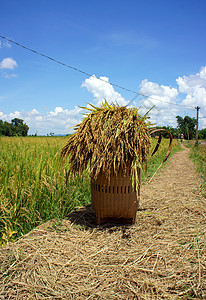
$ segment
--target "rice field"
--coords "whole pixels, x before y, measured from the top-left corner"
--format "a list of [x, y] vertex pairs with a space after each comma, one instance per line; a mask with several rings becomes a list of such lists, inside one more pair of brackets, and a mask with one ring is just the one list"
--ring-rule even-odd
[[[0, 137], [0, 235], [0, 243], [4, 246], [9, 241], [15, 240], [18, 237], [27, 233], [40, 224], [51, 219], [61, 219], [67, 216], [75, 207], [90, 204], [90, 178], [88, 169], [83, 172], [82, 176], [77, 176], [73, 179], [69, 179], [66, 185], [66, 180], [68, 169], [68, 163], [62, 166], [60, 162], [60, 151], [68, 139], [68, 137]], [[148, 168], [148, 176], [152, 176], [155, 170], [158, 166], [166, 153], [168, 145], [168, 140], [163, 140], [159, 151], [150, 162]], [[173, 152], [180, 150], [179, 142], [174, 141]], [[151, 143], [154, 144], [155, 140]]]
[[193, 146], [190, 151], [190, 157], [194, 162], [197, 168], [197, 171], [201, 174], [202, 180], [202, 191], [206, 196], [206, 144], [204, 143], [202, 143], [198, 146]]

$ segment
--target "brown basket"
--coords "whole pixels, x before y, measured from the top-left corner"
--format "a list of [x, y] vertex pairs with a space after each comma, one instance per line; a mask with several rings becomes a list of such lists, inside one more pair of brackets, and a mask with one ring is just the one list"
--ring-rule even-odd
[[139, 183], [137, 188], [132, 188], [132, 181], [130, 178], [129, 171], [125, 174], [123, 174], [122, 169], [116, 176], [111, 173], [110, 182], [106, 179], [104, 174], [100, 173], [97, 180], [91, 179], [91, 196], [92, 204], [96, 214], [97, 224], [99, 225], [108, 221], [111, 219], [117, 219], [121, 222], [128, 223], [135, 223], [136, 213], [139, 206], [140, 187], [141, 177], [141, 171], [142, 170], [138, 169]]

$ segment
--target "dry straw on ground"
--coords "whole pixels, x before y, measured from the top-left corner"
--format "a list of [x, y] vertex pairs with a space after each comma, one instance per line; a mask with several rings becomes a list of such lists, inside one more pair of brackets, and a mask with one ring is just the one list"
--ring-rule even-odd
[[185, 150], [174, 155], [166, 168], [150, 184], [141, 197], [141, 209], [137, 214], [136, 224], [129, 226], [120, 226], [113, 224], [96, 227], [92, 208], [83, 208], [71, 213], [68, 219], [58, 223], [54, 220], [42, 225], [15, 243], [0, 249], [0, 299], [132, 299], [205, 299], [206, 295], [206, 200], [199, 193], [197, 177], [192, 163], [188, 158], [188, 151]]

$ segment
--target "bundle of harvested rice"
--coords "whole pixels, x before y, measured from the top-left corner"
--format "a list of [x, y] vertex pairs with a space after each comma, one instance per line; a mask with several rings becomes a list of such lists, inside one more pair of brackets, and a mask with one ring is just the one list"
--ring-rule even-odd
[[126, 173], [129, 168], [130, 172], [130, 176], [133, 178], [133, 182], [137, 182], [138, 178], [136, 171], [137, 167], [141, 168], [146, 165], [150, 142], [149, 128], [150, 122], [148, 122], [146, 115], [143, 118], [139, 113], [139, 109], [135, 108], [122, 107], [116, 104], [108, 104], [106, 100], [100, 107], [96, 107], [90, 104], [92, 108], [85, 108], [90, 111], [90, 112], [75, 129], [76, 131], [69, 139], [65, 146], [61, 149], [61, 157], [63, 161], [68, 157], [70, 175], [81, 174], [87, 167], [89, 163], [91, 167], [91, 177], [96, 179], [100, 172], [104, 173], [106, 177], [109, 181], [111, 172], [117, 173], [121, 170]]

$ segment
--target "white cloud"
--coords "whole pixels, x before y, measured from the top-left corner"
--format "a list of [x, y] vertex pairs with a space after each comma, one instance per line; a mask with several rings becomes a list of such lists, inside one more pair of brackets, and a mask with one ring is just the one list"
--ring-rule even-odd
[[[137, 106], [137, 107], [141, 105], [141, 110], [142, 114], [144, 114], [155, 105], [149, 115], [152, 123], [161, 126], [167, 125], [175, 127], [177, 126], [176, 120], [176, 116], [184, 114], [185, 112], [188, 113], [187, 109], [181, 106], [176, 105], [174, 104], [180, 104], [181, 98], [181, 92], [183, 92], [183, 88], [186, 84], [182, 84], [182, 89], [178, 91], [176, 88], [151, 82], [146, 79], [142, 80], [140, 87], [140, 93], [147, 96], [140, 100], [140, 104], [135, 102], [131, 103], [125, 99], [117, 92], [116, 92], [111, 84], [109, 84], [109, 79], [106, 77], [99, 77], [103, 80], [98, 80], [94, 75], [87, 79], [86, 79], [82, 85], [82, 87], [86, 87], [89, 92], [93, 94], [95, 104], [100, 105], [102, 101], [106, 98], [108, 102], [116, 102], [120, 105], [126, 105]], [[191, 83], [193, 83], [195, 90], [195, 96], [202, 99], [202, 104], [206, 102], [204, 98], [205, 89], [203, 87], [205, 84], [206, 73], [206, 69], [202, 68], [199, 74], [199, 81], [190, 78]], [[200, 124], [200, 128], [206, 127], [206, 119], [201, 119]], [[186, 98], [182, 104], [188, 106], [186, 100], [190, 102], [191, 95], [189, 93]], [[194, 111], [190, 110], [189, 112], [191, 117], [195, 117], [195, 108]], [[206, 114], [203, 109], [204, 105], [203, 104], [201, 109], [202, 113], [202, 116]], [[185, 92], [190, 92], [191, 88], [185, 87]], [[175, 105], [170, 104], [171, 103]]]
[[0, 69], [8, 69], [13, 70], [16, 66], [17, 68], [17, 63], [13, 58], [9, 57], [5, 58], [0, 62]]
[[[146, 79], [141, 82], [140, 89], [140, 93], [149, 96], [143, 99], [138, 103], [133, 102], [132, 105], [139, 106], [141, 105], [142, 114], [146, 113], [155, 104], [155, 108], [150, 112], [151, 122], [161, 126], [168, 125], [176, 127], [176, 116], [182, 114], [184, 108], [175, 105], [171, 105], [166, 102], [180, 103], [180, 96], [183, 92], [186, 97], [182, 100], [182, 104], [194, 107], [198, 105], [201, 107], [200, 112], [200, 128], [206, 128], [206, 115], [206, 67], [204, 67], [195, 75], [179, 77], [177, 81], [179, 87], [179, 91], [175, 88], [151, 82]], [[23, 119], [26, 124], [30, 127], [29, 134], [33, 134], [37, 132], [43, 135], [53, 132], [56, 134], [65, 134], [73, 132], [73, 127], [80, 122], [83, 116], [84, 110], [77, 106], [70, 110], [57, 106], [53, 110], [42, 113], [34, 108], [30, 111], [26, 112], [15, 111], [7, 115], [0, 111], [0, 119], [5, 120], [10, 122], [15, 117]], [[82, 87], [86, 87], [89, 92], [94, 96], [94, 105], [99, 105], [106, 98], [108, 102], [116, 102], [120, 105], [127, 105], [131, 103], [123, 98], [121, 94], [115, 91], [113, 86], [109, 83], [109, 79], [106, 77], [101, 77], [102, 80], [98, 80], [94, 75], [83, 82]], [[196, 117], [195, 108], [191, 116], [192, 117]]]
[[29, 129], [29, 134], [34, 134], [37, 132], [41, 135], [46, 135], [53, 131], [56, 134], [67, 134], [73, 132], [73, 127], [81, 121], [82, 115], [82, 109], [76, 106], [72, 110], [64, 109], [61, 107], [57, 107], [52, 111], [43, 114], [38, 111], [39, 110], [33, 109], [27, 112], [22, 112], [16, 111], [7, 115], [0, 111], [0, 119], [6, 121], [10, 122], [14, 118], [18, 118], [23, 119], [25, 123], [29, 126], [30, 130]]
[[[11, 119], [16, 117], [23, 119], [26, 124], [30, 127], [29, 134], [34, 134], [36, 131], [40, 134], [46, 135], [48, 133], [53, 132], [56, 134], [63, 134], [72, 133], [74, 128], [81, 120], [85, 112], [81, 107], [76, 106], [71, 110], [65, 109], [61, 107], [55, 107], [54, 110], [45, 113], [41, 113], [35, 109], [28, 112], [22, 112], [16, 111], [7, 115], [0, 112], [0, 118], [4, 120], [11, 121]], [[88, 79], [86, 79], [82, 86], [87, 88], [94, 96], [94, 104], [99, 105], [106, 98], [108, 102], [116, 102], [120, 105], [126, 105], [128, 102], [117, 92], [114, 89], [108, 82], [108, 78], [102, 77], [102, 81], [97, 79], [97, 78], [93, 76]]]
[[140, 93], [147, 96], [146, 99], [141, 100], [142, 108], [142, 112], [145, 113], [154, 106], [155, 106], [150, 113], [151, 122], [161, 126], [165, 125], [176, 126], [176, 117], [178, 110], [175, 105], [171, 105], [167, 102], [177, 103], [178, 92], [177, 89], [173, 88], [169, 86], [159, 85], [157, 83], [151, 82], [146, 79], [141, 82], [140, 87]]
[[[170, 86], [159, 85], [156, 83], [150, 82], [147, 79], [143, 80], [140, 86], [141, 87], [140, 92], [145, 95], [150, 95], [148, 96], [153, 97], [155, 98], [150, 100], [155, 102], [154, 103], [154, 104], [158, 103], [159, 106], [160, 102], [158, 101], [156, 101], [156, 99], [164, 101], [169, 101], [174, 100], [172, 101], [176, 102], [176, 97], [178, 96], [178, 92], [177, 89], [169, 87]], [[163, 105], [165, 104], [160, 104]]]
[[179, 91], [185, 94], [187, 94], [185, 98], [182, 102], [183, 105], [192, 106], [194, 107], [198, 105], [199, 106], [206, 110], [206, 67], [202, 67], [199, 73], [197, 73], [194, 75], [180, 77], [176, 80], [179, 87]]
[[16, 118], [21, 118], [21, 113], [18, 111], [13, 112], [15, 113], [10, 113], [10, 115], [9, 115], [11, 119]]
[[11, 48], [12, 46], [11, 45], [8, 41], [4, 41], [3, 44], [0, 40], [0, 48], [4, 47]]
[[12, 47], [10, 43], [8, 41], [4, 41], [3, 46], [9, 48], [11, 48]]
[[[141, 82], [140, 89], [140, 93], [151, 96], [141, 101], [141, 111], [144, 115], [151, 107], [155, 105], [153, 109], [150, 114], [152, 124], [153, 123], [158, 123], [158, 125], [167, 125], [176, 126], [176, 122], [177, 108], [172, 106], [165, 102], [170, 102], [176, 103], [177, 101], [178, 92], [177, 89], [151, 82], [146, 79]], [[107, 102], [116, 102], [120, 105], [124, 105], [139, 106], [139, 103], [131, 103], [123, 98], [120, 94], [116, 92], [111, 84], [110, 85], [107, 77], [99, 77], [105, 81], [98, 80], [94, 75], [88, 79], [86, 79], [82, 85], [82, 87], [86, 87], [88, 91], [92, 93], [94, 97], [95, 104], [100, 105], [102, 101], [106, 98]], [[162, 103], [161, 101], [166, 101]]]
[[53, 113], [53, 111], [50, 112], [51, 115], [55, 116], [65, 111], [63, 109], [62, 107], [56, 107]]
[[117, 103], [120, 105], [126, 105], [129, 103], [117, 92], [116, 92], [111, 84], [109, 84], [109, 79], [106, 77], [100, 77], [100, 80], [95, 77], [95, 75], [94, 75], [87, 79], [86, 79], [82, 85], [82, 87], [86, 87], [89, 92], [93, 94], [95, 102], [96, 105], [100, 105], [105, 98], [109, 103], [114, 102], [112, 103]]
[[184, 94], [186, 94], [186, 95], [181, 104], [187, 106], [195, 108], [195, 107], [200, 106], [200, 127], [205, 128], [206, 126], [206, 118], [202, 118], [206, 116], [206, 66], [205, 66], [200, 69], [200, 72], [193, 75], [180, 77], [176, 80], [179, 87], [179, 91]]
[[17, 76], [18, 75], [14, 73], [12, 74], [6, 74], [5, 73], [4, 78], [8, 79], [12, 78], [16, 78]]

